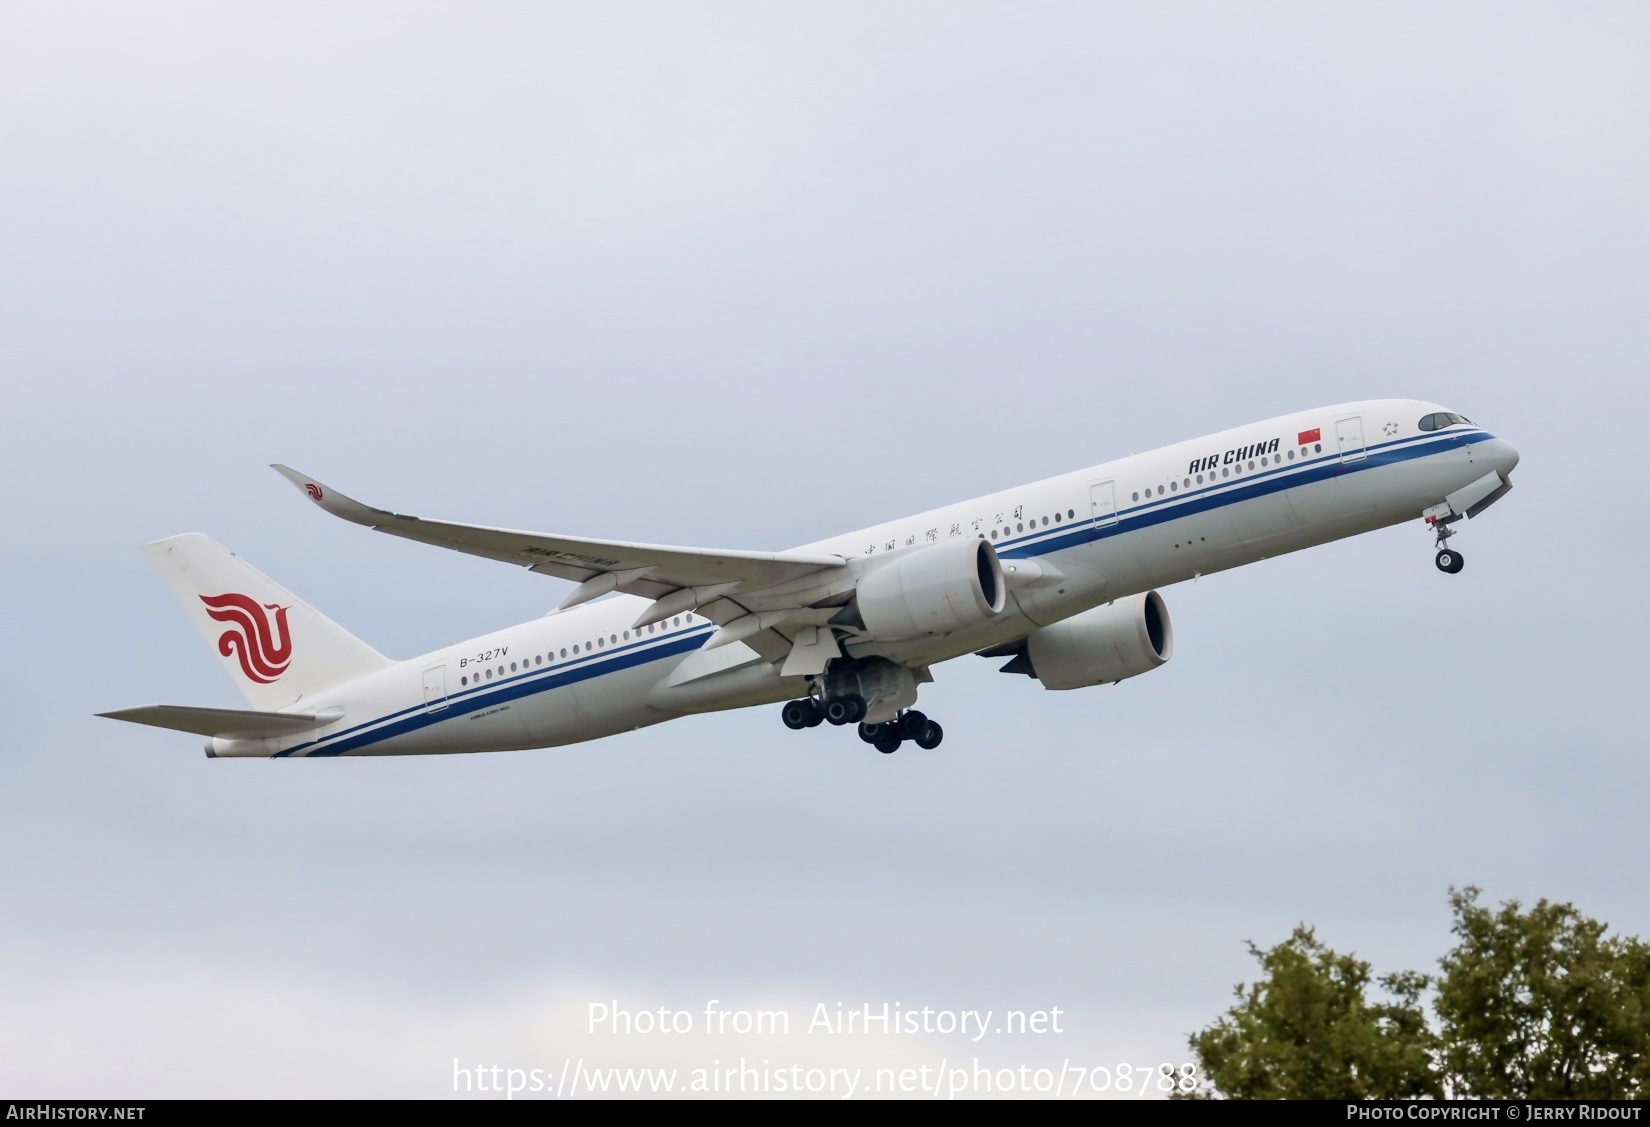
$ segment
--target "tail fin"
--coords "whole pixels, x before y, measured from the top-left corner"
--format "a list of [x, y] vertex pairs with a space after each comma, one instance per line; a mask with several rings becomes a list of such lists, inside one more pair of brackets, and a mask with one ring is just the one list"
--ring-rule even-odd
[[320, 691], [387, 667], [393, 663], [208, 537], [192, 532], [144, 545], [144, 551], [194, 624], [221, 659], [224, 667], [255, 709], [275, 711]]

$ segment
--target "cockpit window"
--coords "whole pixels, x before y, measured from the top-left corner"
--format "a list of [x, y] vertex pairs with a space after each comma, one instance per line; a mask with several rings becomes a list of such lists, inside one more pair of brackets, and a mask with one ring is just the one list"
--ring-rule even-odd
[[1438, 412], [1423, 417], [1418, 424], [1418, 428], [1422, 431], [1431, 431], [1445, 428], [1452, 425], [1459, 424], [1471, 425], [1469, 420], [1458, 414], [1450, 412]]

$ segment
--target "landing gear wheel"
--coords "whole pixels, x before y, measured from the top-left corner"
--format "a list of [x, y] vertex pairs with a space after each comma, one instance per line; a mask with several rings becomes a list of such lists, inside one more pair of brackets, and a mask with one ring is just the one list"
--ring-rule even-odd
[[816, 725], [820, 720], [818, 706], [810, 699], [800, 699], [787, 702], [782, 709], [782, 720], [789, 729], [796, 730]]
[[922, 712], [915, 710], [908, 710], [897, 720], [897, 729], [901, 737], [915, 740], [921, 738], [929, 723], [928, 719]]
[[824, 704], [824, 719], [836, 727], [861, 720], [867, 711], [867, 705], [863, 698], [854, 693], [832, 698]]
[[1439, 570], [1449, 574], [1455, 574], [1460, 572], [1464, 565], [1464, 558], [1460, 552], [1446, 548], [1438, 551], [1435, 558], [1435, 563]]
[[874, 744], [881, 734], [886, 725], [859, 723], [858, 728], [859, 737], [868, 744]]
[[[879, 733], [872, 745], [883, 754], [891, 754], [898, 750], [902, 742], [901, 737], [896, 733], [885, 731]], [[881, 726], [886, 728], [891, 726]]]
[[941, 744], [943, 737], [943, 729], [937, 722], [929, 721], [926, 725], [924, 732], [914, 740], [918, 746], [926, 750], [932, 750]]

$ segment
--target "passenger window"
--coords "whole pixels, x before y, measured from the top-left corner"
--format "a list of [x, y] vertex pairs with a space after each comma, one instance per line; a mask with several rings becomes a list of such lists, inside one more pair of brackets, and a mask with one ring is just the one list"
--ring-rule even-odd
[[1321, 453], [1322, 448], [1321, 443], [1315, 443], [1313, 448], [1315, 452]]
[[485, 675], [487, 679], [491, 679], [493, 675], [492, 669], [491, 671], [490, 669], [485, 671]]
[[568, 652], [566, 648], [562, 648], [560, 651], [560, 656], [565, 659], [568, 655]]
[[578, 644], [574, 644], [572, 648], [574, 656], [580, 654], [580, 648]]
[[1288, 451], [1287, 456], [1289, 460], [1294, 460], [1295, 456], [1295, 451], [1292, 449]]
[[[1054, 519], [1056, 523], [1060, 523], [1062, 519], [1062, 515], [1058, 513], [1054, 514]], [[1138, 499], [1138, 495], [1136, 495], [1136, 499]]]
[[1260, 461], [1261, 466], [1264, 467], [1268, 465], [1268, 461], [1267, 457], [1263, 456]]
[[467, 685], [468, 681], [468, 676], [463, 676], [465, 677], [461, 677], [461, 686]]
[[1170, 482], [1170, 491], [1178, 491], [1179, 487], [1177, 483]]
[[1132, 495], [1132, 499], [1134, 502], [1138, 502], [1140, 498], [1138, 491], [1135, 491]]
[[1068, 510], [1067, 517], [1072, 519], [1074, 516], [1074, 510]]
[[1017, 524], [1016, 527], [1017, 531], [1022, 532], [1024, 531], [1024, 524]]
[[610, 635], [609, 642], [613, 644], [617, 644], [618, 640], [617, 635]]
[[673, 621], [673, 625], [680, 628], [681, 622], [680, 617], [676, 617]]
[[605, 639], [598, 638], [596, 643], [603, 648], [607, 644]]
[[513, 661], [510, 665], [510, 671], [513, 672], [517, 671], [517, 663]]

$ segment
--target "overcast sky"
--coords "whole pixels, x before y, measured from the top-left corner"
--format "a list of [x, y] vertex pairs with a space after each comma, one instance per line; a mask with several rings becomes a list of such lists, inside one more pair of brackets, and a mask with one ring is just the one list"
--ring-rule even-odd
[[[1624, 930], [1650, 936], [1650, 749], [1644, 735], [1650, 305], [1650, 17], [1640, 4], [464, 4], [92, 5], [9, 2], [0, 11], [0, 498], [5, 527], [0, 665], [12, 710], [0, 763], [0, 1087], [17, 1096], [444, 1094], [453, 1056], [512, 1064], [701, 1062], [748, 1046], [583, 1037], [587, 1000], [689, 1007], [875, 1000], [958, 1008], [1063, 1008], [1070, 1033], [1044, 1040], [764, 1046], [784, 1061], [1176, 1062], [1251, 969], [1242, 941], [1277, 942], [1299, 920], [1386, 970], [1427, 969], [1448, 944], [1447, 887], [1476, 882], [1490, 899], [1562, 898]], [[1178, 645], [1167, 667], [1119, 687], [1053, 694], [971, 657], [938, 668], [921, 705], [947, 729], [942, 750], [882, 756], [833, 728], [789, 733], [773, 708], [698, 717], [576, 748], [482, 756], [301, 762], [206, 761], [197, 738], [95, 720], [94, 711], [152, 702], [245, 707], [137, 549], [166, 534], [205, 531], [398, 659], [544, 613], [567, 585], [329, 521], [266, 466], [287, 462], [375, 505], [472, 522], [667, 543], [774, 550], [1290, 410], [1386, 395], [1442, 401], [1520, 448], [1515, 491], [1458, 536], [1465, 572], [1440, 575], [1420, 521], [1166, 590]]]

